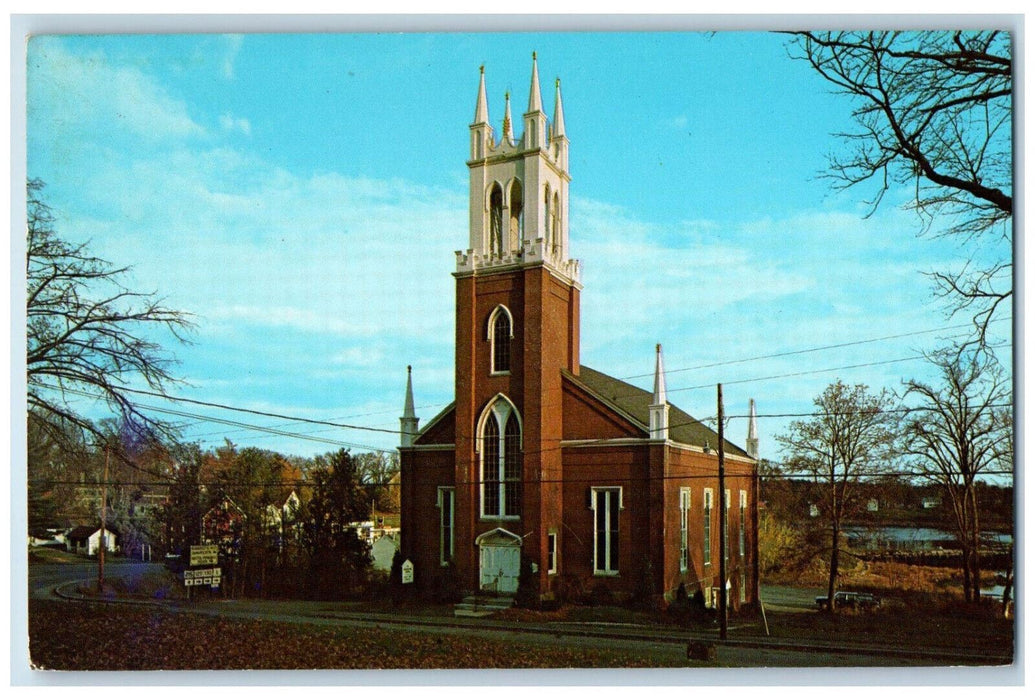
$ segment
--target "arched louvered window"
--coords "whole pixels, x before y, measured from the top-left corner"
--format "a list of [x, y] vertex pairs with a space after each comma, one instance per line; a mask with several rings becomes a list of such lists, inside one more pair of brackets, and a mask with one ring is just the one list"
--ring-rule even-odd
[[497, 307], [490, 316], [489, 322], [488, 337], [490, 342], [491, 364], [491, 373], [496, 374], [509, 372], [511, 368], [511, 342], [513, 338], [513, 321], [508, 309], [502, 305]]
[[511, 185], [509, 203], [509, 230], [508, 247], [509, 251], [514, 252], [519, 250], [522, 244], [523, 230], [523, 192], [521, 182], [516, 179]]
[[490, 195], [490, 238], [489, 243], [490, 255], [494, 257], [501, 257], [503, 253], [503, 197], [502, 188], [498, 184], [494, 185]]
[[521, 424], [515, 408], [506, 399], [498, 398], [483, 416], [480, 439], [481, 447], [481, 516], [487, 518], [516, 518], [520, 516], [522, 498], [521, 469]]

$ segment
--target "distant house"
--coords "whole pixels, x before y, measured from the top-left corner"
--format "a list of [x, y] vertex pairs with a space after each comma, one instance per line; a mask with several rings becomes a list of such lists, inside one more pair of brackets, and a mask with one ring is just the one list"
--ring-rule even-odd
[[938, 496], [927, 496], [922, 499], [922, 505], [923, 509], [933, 509], [939, 507], [941, 504], [941, 498]]
[[[101, 544], [101, 528], [97, 526], [86, 525], [73, 528], [65, 536], [67, 551], [92, 556], [98, 554]], [[117, 533], [109, 528], [105, 528], [105, 550], [114, 553], [117, 549]]]
[[818, 505], [814, 504], [809, 504], [809, 513], [810, 517], [815, 518], [820, 515], [820, 511]]
[[218, 544], [223, 552], [231, 552], [236, 550], [239, 545], [246, 516], [233, 500], [228, 497], [224, 497], [209, 509], [202, 517], [202, 538], [204, 543], [213, 544]]
[[866, 508], [868, 512], [879, 512], [879, 504], [878, 500], [874, 498], [868, 500]]

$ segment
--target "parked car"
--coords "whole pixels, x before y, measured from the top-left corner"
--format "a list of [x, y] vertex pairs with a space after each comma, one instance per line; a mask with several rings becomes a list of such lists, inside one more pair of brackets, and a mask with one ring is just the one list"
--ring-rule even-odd
[[[866, 610], [870, 610], [880, 607], [881, 603], [880, 597], [867, 593], [844, 591], [836, 591], [834, 597], [835, 608], [845, 607], [853, 609]], [[815, 599], [818, 609], [825, 609], [827, 605], [828, 596], [820, 596]]]

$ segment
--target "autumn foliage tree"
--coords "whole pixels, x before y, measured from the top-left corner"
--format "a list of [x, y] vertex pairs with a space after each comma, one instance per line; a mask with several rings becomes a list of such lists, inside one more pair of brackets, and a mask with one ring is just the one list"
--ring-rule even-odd
[[311, 596], [315, 598], [338, 598], [353, 591], [366, 582], [371, 562], [369, 547], [349, 524], [366, 520], [370, 515], [370, 503], [360, 482], [357, 460], [345, 449], [328, 455], [326, 466], [316, 468], [310, 471], [311, 495], [300, 514], [302, 543], [309, 559], [308, 578]]
[[866, 385], [849, 386], [837, 380], [814, 399], [815, 413], [809, 419], [792, 421], [787, 432], [776, 438], [788, 454], [788, 465], [795, 471], [807, 473], [823, 486], [824, 497], [819, 508], [829, 527], [830, 541], [827, 609], [833, 611], [841, 549], [841, 534], [843, 525], [857, 503], [855, 488], [862, 479], [887, 466], [890, 457], [888, 448], [893, 442], [892, 420], [889, 411], [893, 400], [889, 392], [871, 393]]

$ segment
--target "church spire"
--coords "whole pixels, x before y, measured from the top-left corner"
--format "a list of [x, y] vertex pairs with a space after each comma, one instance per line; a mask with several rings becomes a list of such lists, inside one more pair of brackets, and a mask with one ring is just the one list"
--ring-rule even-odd
[[505, 93], [505, 111], [503, 123], [503, 140], [509, 145], [514, 144], [514, 139], [512, 119], [511, 114], [510, 97], [509, 91]]
[[746, 443], [746, 450], [751, 457], [757, 460], [759, 457], [759, 442], [757, 432], [757, 424], [755, 402], [753, 398], [749, 400], [749, 420], [748, 433]]
[[532, 56], [533, 60], [531, 84], [528, 107], [527, 113], [542, 112], [542, 102], [537, 64], [536, 52], [533, 52]]
[[661, 344], [656, 344], [656, 354], [654, 388], [652, 403], [649, 407], [650, 435], [651, 439], [667, 440], [669, 435], [669, 407], [667, 402]]
[[407, 366], [407, 380], [403, 415], [400, 419], [400, 443], [401, 447], [409, 447], [413, 445], [413, 440], [417, 433], [419, 420], [415, 414], [412, 385], [412, 366]]
[[547, 117], [542, 108], [542, 102], [536, 56], [533, 51], [533, 59], [531, 83], [528, 106], [528, 110], [524, 115], [524, 137], [523, 148], [528, 149], [543, 148], [546, 144]]
[[474, 119], [472, 126], [490, 123], [489, 122], [488, 105], [487, 101], [485, 84], [484, 69], [484, 65], [480, 67], [480, 79]]
[[553, 120], [553, 138], [557, 139], [565, 136], [565, 130], [561, 91], [561, 82], [559, 77], [555, 82], [555, 106]]

